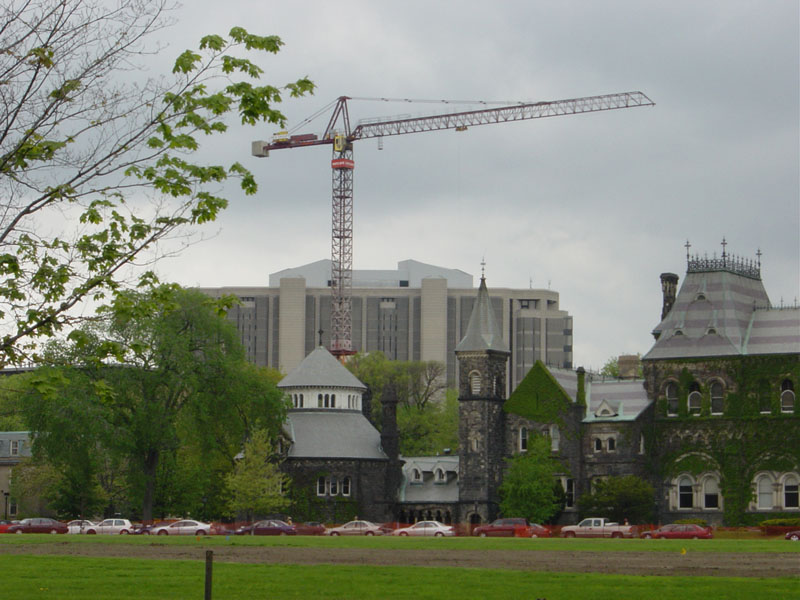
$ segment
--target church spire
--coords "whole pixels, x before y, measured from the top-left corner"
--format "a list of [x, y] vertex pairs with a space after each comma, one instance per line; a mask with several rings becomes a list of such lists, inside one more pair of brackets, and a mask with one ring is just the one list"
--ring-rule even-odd
[[500, 352], [509, 353], [508, 347], [502, 336], [502, 331], [497, 322], [486, 284], [485, 277], [482, 271], [478, 295], [470, 319], [465, 336], [456, 347], [456, 352], [483, 351], [490, 350]]

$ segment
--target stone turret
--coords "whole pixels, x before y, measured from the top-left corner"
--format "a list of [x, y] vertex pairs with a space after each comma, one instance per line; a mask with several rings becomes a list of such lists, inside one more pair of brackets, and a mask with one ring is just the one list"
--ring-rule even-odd
[[663, 302], [662, 306], [661, 321], [665, 318], [671, 309], [675, 301], [677, 293], [678, 275], [671, 273], [662, 273], [660, 276], [662, 288]]

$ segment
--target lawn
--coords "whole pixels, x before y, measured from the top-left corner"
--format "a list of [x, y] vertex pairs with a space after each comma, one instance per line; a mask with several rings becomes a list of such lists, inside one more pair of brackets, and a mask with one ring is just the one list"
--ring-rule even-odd
[[[559, 574], [483, 569], [392, 567], [262, 565], [218, 563], [213, 566], [213, 598], [217, 600], [303, 599], [310, 598], [376, 600], [399, 598], [458, 600], [477, 598], [534, 598], [582, 600], [618, 598], [635, 599], [684, 600], [688, 598], [739, 599], [768, 598], [772, 600], [797, 598], [800, 593], [800, 578], [761, 579], [705, 577], [643, 577], [584, 574]], [[0, 555], [0, 571], [2, 575], [2, 599], [27, 600], [36, 598], [81, 599], [87, 598], [153, 600], [204, 598], [204, 562], [186, 561]]]

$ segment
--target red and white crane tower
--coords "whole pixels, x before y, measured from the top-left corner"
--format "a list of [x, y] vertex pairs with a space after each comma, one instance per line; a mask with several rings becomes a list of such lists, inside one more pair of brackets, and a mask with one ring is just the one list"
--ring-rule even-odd
[[500, 107], [425, 116], [364, 120], [351, 130], [347, 101], [352, 97], [341, 96], [333, 104], [333, 111], [324, 133], [320, 136], [313, 134], [290, 135], [286, 132], [278, 132], [271, 141], [252, 141], [252, 155], [266, 158], [271, 150], [324, 145], [332, 145], [332, 237], [331, 254], [332, 262], [331, 285], [332, 297], [331, 320], [331, 353], [341, 356], [353, 353], [351, 336], [352, 328], [353, 198], [353, 142], [365, 139], [391, 136], [449, 129], [461, 131], [473, 126], [655, 105], [644, 93], [637, 91], [588, 97], [531, 103], [508, 104]]

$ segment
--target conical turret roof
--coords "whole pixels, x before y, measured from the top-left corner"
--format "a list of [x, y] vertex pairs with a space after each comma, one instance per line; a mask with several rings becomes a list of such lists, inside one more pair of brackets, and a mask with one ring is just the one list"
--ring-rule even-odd
[[321, 346], [313, 351], [290, 373], [279, 382], [278, 388], [297, 387], [312, 387], [317, 386], [348, 388], [365, 390], [366, 386], [359, 380], [345, 367], [325, 348]]
[[484, 351], [492, 351], [509, 353], [508, 345], [504, 341], [493, 310], [484, 277], [482, 276], [475, 305], [472, 312], [465, 336], [456, 347], [456, 352]]

